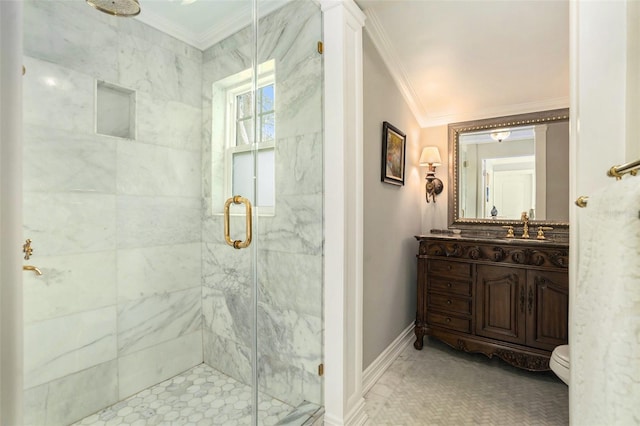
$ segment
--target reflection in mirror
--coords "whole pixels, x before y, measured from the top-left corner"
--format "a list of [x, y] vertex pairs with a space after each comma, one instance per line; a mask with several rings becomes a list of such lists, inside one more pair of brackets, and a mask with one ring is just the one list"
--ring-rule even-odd
[[504, 224], [520, 220], [522, 212], [526, 212], [532, 221], [567, 225], [569, 212], [569, 173], [568, 169], [569, 139], [568, 109], [529, 114], [453, 124], [449, 125], [449, 140], [452, 163], [450, 193], [450, 224], [458, 226], [462, 224]]

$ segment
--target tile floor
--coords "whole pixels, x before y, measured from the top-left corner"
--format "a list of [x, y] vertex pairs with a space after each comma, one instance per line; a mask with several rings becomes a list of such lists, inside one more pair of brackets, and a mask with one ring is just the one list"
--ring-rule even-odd
[[[152, 425], [175, 426], [179, 425], [198, 426], [207, 426], [220, 425], [231, 426], [251, 424], [251, 388], [231, 378], [204, 364], [200, 364], [192, 369], [119, 402], [77, 422], [73, 426], [87, 425], [96, 426], [148, 426]], [[320, 407], [310, 403], [303, 403], [295, 409], [281, 401], [260, 395], [258, 412], [259, 425], [300, 425], [311, 424]]]
[[490, 359], [481, 354], [470, 354], [454, 350], [443, 343], [425, 338], [423, 351], [417, 351], [410, 344], [365, 396], [365, 409], [369, 418], [367, 426], [480, 425], [568, 425], [568, 387], [551, 372], [533, 373], [517, 369], [496, 358]]
[[[517, 369], [496, 358], [491, 360], [480, 354], [470, 354], [454, 350], [442, 343], [425, 337], [425, 344], [422, 351], [415, 350], [412, 345], [408, 346], [365, 396], [365, 409], [368, 416], [367, 426], [487, 425], [568, 425], [568, 388], [552, 372], [532, 373]], [[137, 394], [78, 422], [73, 425], [109, 426], [186, 425], [200, 426], [227, 425], [249, 425], [251, 419], [250, 388], [205, 365], [201, 365]], [[319, 407], [313, 404], [303, 403], [297, 410], [275, 399], [265, 398], [260, 400], [259, 425], [299, 425], [318, 424]]]

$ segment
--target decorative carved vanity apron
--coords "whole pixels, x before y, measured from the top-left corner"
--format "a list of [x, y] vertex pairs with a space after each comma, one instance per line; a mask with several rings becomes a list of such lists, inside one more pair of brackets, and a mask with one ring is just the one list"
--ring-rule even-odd
[[417, 312], [415, 326], [415, 349], [423, 349], [423, 335], [432, 336], [459, 350], [484, 353], [490, 358], [494, 355], [517, 367], [533, 371], [548, 370], [551, 353], [556, 346], [566, 344], [568, 339], [568, 245], [563, 243], [541, 242], [534, 240], [507, 240], [438, 236], [415, 236], [419, 242], [417, 296]]

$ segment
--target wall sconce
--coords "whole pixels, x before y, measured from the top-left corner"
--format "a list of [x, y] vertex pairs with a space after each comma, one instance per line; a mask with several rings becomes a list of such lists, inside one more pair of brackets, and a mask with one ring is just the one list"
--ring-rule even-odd
[[443, 184], [441, 180], [435, 177], [435, 167], [441, 165], [441, 159], [438, 148], [434, 146], [423, 148], [419, 163], [420, 166], [429, 167], [426, 176], [426, 183], [425, 187], [426, 191], [426, 203], [430, 202], [429, 198], [431, 198], [435, 204], [435, 197], [443, 191]]

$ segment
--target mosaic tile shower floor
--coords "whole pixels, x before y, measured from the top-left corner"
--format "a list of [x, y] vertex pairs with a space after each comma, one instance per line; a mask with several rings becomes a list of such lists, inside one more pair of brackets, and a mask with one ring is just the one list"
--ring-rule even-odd
[[568, 399], [568, 387], [551, 372], [533, 373], [517, 369], [496, 358], [490, 359], [481, 354], [472, 354], [454, 350], [441, 342], [425, 337], [423, 350], [417, 351], [410, 344], [392, 364], [365, 396], [365, 410], [368, 416], [367, 426], [430, 426], [503, 425], [507, 426], [544, 425], [564, 426], [569, 424]]
[[[221, 425], [230, 426], [251, 424], [251, 388], [231, 378], [204, 364], [201, 364], [181, 374], [140, 392], [75, 423], [71, 426], [116, 426], [147, 426], [151, 425], [174, 426], [182, 425], [189, 426], [204, 426]], [[289, 422], [285, 420], [291, 415], [294, 408], [278, 400], [260, 395], [258, 416], [260, 425], [293, 424], [303, 424], [307, 422]], [[314, 411], [320, 407], [312, 406]], [[310, 416], [304, 416], [305, 421]]]

